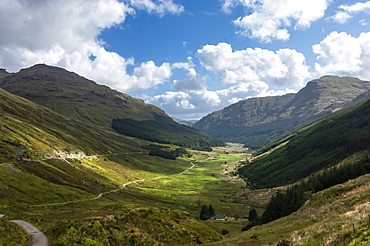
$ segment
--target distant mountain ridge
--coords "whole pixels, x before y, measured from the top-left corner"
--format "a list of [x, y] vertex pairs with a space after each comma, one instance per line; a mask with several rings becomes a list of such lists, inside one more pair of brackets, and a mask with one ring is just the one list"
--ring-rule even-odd
[[174, 121], [180, 124], [184, 125], [189, 126], [195, 123], [197, 120], [186, 120], [175, 118], [173, 118]]
[[370, 82], [350, 77], [324, 76], [319, 79], [311, 81], [296, 94], [288, 94], [281, 96], [254, 98], [240, 101], [227, 107], [222, 110], [211, 113], [191, 126], [195, 128], [222, 140], [232, 142], [244, 143], [248, 147], [255, 148], [259, 148], [290, 133], [295, 130], [339, 109], [349, 106], [369, 98]]
[[[123, 124], [113, 129], [112, 125], [115, 120], [124, 120], [120, 122], [132, 121], [137, 122], [135, 132], [130, 132], [129, 136], [141, 138], [144, 131], [148, 130], [147, 125], [150, 121], [155, 123], [159, 119], [163, 119], [159, 124], [163, 126], [160, 132], [168, 136], [168, 143], [174, 143], [178, 145], [185, 145], [191, 147], [205, 146], [210, 147], [215, 146], [224, 145], [223, 141], [217, 140], [199, 131], [179, 124], [172, 120], [164, 111], [153, 105], [147, 104], [141, 99], [134, 98], [128, 95], [112, 89], [107, 86], [97, 84], [93, 81], [87, 79], [61, 68], [48, 66], [43, 64], [39, 64], [28, 68], [20, 70], [18, 73], [8, 73], [4, 70], [0, 70], [0, 88], [1, 88], [11, 93], [22, 97], [48, 108], [66, 117], [92, 125], [94, 127], [100, 127], [112, 131], [121, 129], [120, 133], [124, 134], [128, 132], [123, 130], [129, 126]], [[186, 141], [186, 145], [170, 137], [180, 133]], [[163, 141], [163, 139], [151, 138], [151, 141]]]

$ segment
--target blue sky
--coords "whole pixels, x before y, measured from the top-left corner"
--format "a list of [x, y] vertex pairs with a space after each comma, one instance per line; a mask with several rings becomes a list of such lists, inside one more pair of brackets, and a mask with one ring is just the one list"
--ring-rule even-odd
[[221, 109], [240, 100], [252, 97], [279, 95], [298, 91], [309, 81], [326, 74], [358, 77], [365, 80], [370, 80], [370, 1], [298, 0], [87, 0], [0, 0], [0, 66], [11, 72], [40, 63], [62, 67], [95, 81], [144, 100], [161, 108], [171, 116], [184, 119], [198, 119], [213, 111]]

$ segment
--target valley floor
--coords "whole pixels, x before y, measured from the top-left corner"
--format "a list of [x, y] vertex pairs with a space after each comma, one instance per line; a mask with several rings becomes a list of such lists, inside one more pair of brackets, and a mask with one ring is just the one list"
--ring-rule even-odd
[[[370, 207], [369, 203], [370, 191], [370, 175], [366, 175], [336, 186], [313, 195], [300, 210], [288, 216], [264, 225], [257, 226], [245, 232], [240, 230], [250, 222], [243, 217], [254, 207], [257, 211], [258, 215], [262, 215], [266, 203], [275, 191], [266, 189], [250, 191], [236, 173], [236, 169], [241, 165], [240, 161], [249, 157], [248, 153], [236, 150], [230, 151], [216, 147], [213, 152], [192, 151], [193, 156], [173, 161], [141, 154], [98, 156], [70, 159], [67, 163], [62, 160], [50, 160], [46, 162], [30, 162], [2, 165], [0, 168], [3, 174], [0, 185], [1, 212], [13, 220], [23, 220], [31, 223], [43, 231], [49, 239], [49, 245], [195, 245], [201, 243], [207, 245], [277, 245], [279, 241], [285, 240], [295, 245], [328, 245], [332, 246], [349, 245], [365, 245], [370, 239]], [[5, 220], [0, 220], [0, 244], [28, 245], [27, 236], [19, 229], [7, 224]], [[199, 220], [202, 205], [212, 206], [216, 215], [226, 215], [227, 220]], [[26, 173], [31, 168], [38, 177], [54, 176], [60, 179], [51, 179], [52, 183], [46, 183]], [[76, 179], [67, 179], [62, 173], [74, 174]], [[35, 186], [43, 186], [43, 193], [37, 190]], [[21, 183], [15, 182], [23, 178]]]
[[[117, 218], [124, 221], [132, 213], [136, 213], [137, 219], [145, 215], [139, 214], [152, 209], [159, 215], [167, 218], [160, 219], [165, 226], [164, 231], [168, 230], [168, 226], [176, 227], [181, 225], [186, 233], [177, 239], [172, 239], [172, 235], [162, 238], [158, 232], [152, 234], [151, 229], [144, 229], [154, 222], [150, 220], [143, 220], [139, 224], [130, 226], [125, 225], [120, 233], [111, 229], [106, 234], [117, 234], [115, 238], [120, 238], [118, 234], [130, 235], [138, 242], [142, 241], [138, 235], [142, 235], [150, 241], [152, 240], [165, 243], [169, 245], [183, 244], [216, 241], [222, 239], [222, 232], [237, 233], [247, 222], [243, 217], [256, 204], [251, 204], [244, 198], [239, 196], [245, 189], [245, 183], [241, 180], [233, 178], [238, 161], [246, 158], [246, 153], [227, 153], [221, 149], [213, 152], [193, 152], [193, 158], [170, 162], [178, 167], [171, 168], [167, 167], [167, 171], [145, 167], [135, 170], [117, 171], [117, 166], [113, 168], [112, 160], [116, 161], [120, 155], [106, 157], [102, 156], [68, 159], [69, 167], [84, 166], [101, 173], [109, 172], [107, 168], [114, 169], [117, 173], [125, 172], [126, 178], [122, 179], [116, 177], [117, 181], [126, 179], [127, 182], [115, 189], [112, 185], [105, 184], [103, 180], [99, 181], [106, 186], [103, 190], [93, 197], [75, 199], [79, 194], [65, 196], [66, 201], [59, 202], [60, 198], [53, 202], [36, 202], [39, 204], [29, 205], [32, 200], [25, 203], [19, 202], [15, 205], [10, 205], [12, 198], [8, 198], [2, 206], [2, 211], [12, 219], [20, 219], [31, 222], [41, 229], [50, 238], [50, 245], [62, 245], [60, 239], [63, 234], [64, 240], [76, 240], [82, 245], [88, 245], [85, 241], [89, 238], [98, 242], [106, 240], [84, 232], [85, 238], [76, 239], [74, 235], [69, 235], [71, 227], [81, 232], [85, 230], [85, 226], [97, 221], [103, 226], [103, 231], [117, 223]], [[212, 205], [216, 213], [226, 215], [229, 221], [199, 221], [200, 209], [202, 205]], [[16, 172], [7, 171], [13, 174], [20, 174], [25, 171], [23, 164], [6, 164], [14, 168]], [[54, 227], [60, 224], [77, 223], [78, 225], [68, 227], [63, 231], [56, 233]], [[172, 214], [168, 215], [169, 211], [184, 211], [187, 216], [176, 220]], [[57, 165], [58, 169], [66, 168], [65, 164], [58, 164], [63, 160], [54, 160], [52, 165]], [[153, 163], [163, 162], [163, 158], [151, 157]], [[38, 166], [50, 167], [50, 163], [37, 163]], [[112, 179], [115, 174], [104, 173]], [[39, 170], [37, 175], [42, 175], [43, 170]], [[145, 158], [137, 154], [134, 158]], [[162, 165], [168, 165], [171, 163], [166, 161]], [[11, 181], [7, 181], [8, 189]], [[93, 193], [100, 189], [95, 188]], [[42, 199], [35, 197], [36, 201]], [[55, 189], [60, 190], [60, 185]], [[51, 191], [54, 189], [46, 188]]]

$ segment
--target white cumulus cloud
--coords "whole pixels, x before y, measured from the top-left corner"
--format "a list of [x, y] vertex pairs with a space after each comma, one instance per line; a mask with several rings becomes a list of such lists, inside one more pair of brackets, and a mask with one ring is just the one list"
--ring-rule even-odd
[[246, 10], [246, 15], [240, 17], [232, 22], [240, 29], [239, 33], [245, 36], [259, 39], [263, 42], [270, 42], [273, 40], [287, 40], [291, 37], [287, 28], [303, 29], [310, 27], [311, 23], [324, 17], [325, 11], [332, 0], [251, 0], [224, 0], [222, 7], [225, 12], [230, 12], [232, 8], [238, 5], [244, 6]]
[[313, 45], [313, 51], [317, 56], [318, 62], [315, 63], [315, 67], [318, 73], [322, 75], [327, 74], [334, 74], [359, 77], [366, 80], [370, 79], [370, 72], [369, 68], [370, 64], [370, 32], [362, 33], [356, 38], [344, 32], [332, 32], [322, 41], [318, 44]]
[[368, 2], [358, 2], [354, 4], [350, 5], [346, 4], [344, 5], [340, 5], [338, 8], [340, 9], [332, 18], [334, 21], [342, 24], [347, 22], [350, 19], [354, 17], [354, 15], [361, 13], [361, 12], [370, 13], [370, 1], [366, 1]]
[[269, 86], [266, 82], [260, 81], [254, 81], [250, 82], [242, 82], [231, 86], [225, 89], [212, 91], [207, 90], [201, 91], [179, 91], [175, 92], [171, 91], [163, 94], [148, 98], [146, 102], [159, 106], [172, 116], [183, 119], [198, 119], [205, 115], [214, 111], [219, 110], [229, 105], [238, 101], [253, 97], [273, 96], [296, 92], [297, 91], [292, 89], [276, 90], [269, 90]]
[[281, 49], [276, 52], [269, 50], [257, 48], [253, 49], [248, 47], [246, 50], [239, 50], [233, 51], [231, 45], [226, 43], [220, 43], [217, 45], [207, 45], [197, 51], [197, 52], [202, 64], [207, 70], [222, 74], [220, 78], [223, 83], [230, 84], [234, 84], [242, 82], [250, 82], [258, 80], [266, 80], [278, 86], [291, 86], [299, 88], [303, 85], [305, 80], [309, 75], [308, 67], [305, 62], [305, 58], [303, 54], [291, 49]]
[[195, 109], [196, 107], [190, 101], [191, 99], [189, 94], [185, 92], [178, 92], [168, 91], [161, 95], [157, 95], [149, 99], [148, 102], [149, 102], [156, 105], [162, 107], [160, 108], [165, 108], [173, 112], [175, 112], [178, 110], [184, 110]]
[[[160, 0], [156, 1], [144, 0], [119, 1], [115, 0], [55, 0], [51, 1], [43, 0], [30, 0], [26, 1], [20, 0], [0, 0], [0, 59], [0, 66], [10, 71], [16, 71], [22, 68], [38, 63], [60, 66], [78, 73], [96, 81], [124, 91], [131, 91], [141, 89], [146, 89], [164, 82], [171, 76], [171, 66], [167, 63], [158, 66], [151, 61], [136, 65], [133, 58], [125, 58], [114, 52], [107, 51], [104, 46], [104, 42], [99, 40], [99, 36], [104, 29], [120, 25], [125, 21], [126, 16], [135, 14], [135, 9], [143, 9], [151, 13], [162, 15], [166, 13], [179, 13], [183, 12], [183, 6], [176, 4], [171, 0]], [[132, 74], [127, 74], [127, 66], [135, 66]]]
[[190, 68], [188, 73], [186, 74], [186, 78], [181, 80], [174, 80], [173, 83], [172, 87], [174, 90], [185, 91], [203, 91], [207, 89], [207, 81], [206, 77], [196, 73], [195, 69], [194, 68]]

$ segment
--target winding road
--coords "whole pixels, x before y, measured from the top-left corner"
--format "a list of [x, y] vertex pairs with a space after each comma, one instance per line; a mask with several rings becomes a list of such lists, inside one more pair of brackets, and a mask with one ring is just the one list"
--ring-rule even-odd
[[31, 224], [27, 222], [20, 220], [10, 220], [10, 222], [12, 222], [18, 225], [23, 228], [23, 229], [30, 237], [30, 239], [31, 241], [29, 246], [48, 246], [48, 238], [37, 228]]

